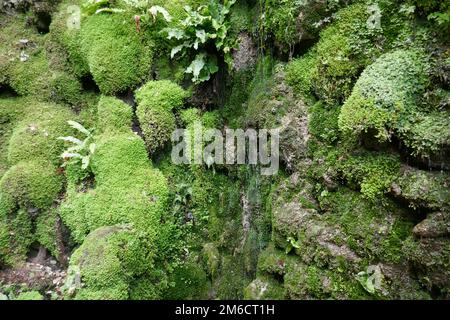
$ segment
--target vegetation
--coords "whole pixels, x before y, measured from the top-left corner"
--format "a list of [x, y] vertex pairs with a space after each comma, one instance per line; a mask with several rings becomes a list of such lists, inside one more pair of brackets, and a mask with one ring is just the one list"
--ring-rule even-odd
[[[427, 0], [390, 1], [248, 0], [100, 0], [33, 1], [22, 7], [0, 6], [0, 299], [36, 300], [259, 299], [449, 299], [450, 125], [450, 100], [449, 1]], [[279, 129], [279, 171], [271, 176], [261, 175], [262, 164], [240, 165], [214, 162], [211, 156], [201, 164], [172, 162], [170, 144], [174, 128], [186, 129], [184, 138], [193, 138], [197, 124], [202, 124], [201, 136], [211, 129], [224, 134], [229, 129]], [[210, 142], [201, 140], [204, 149]]]

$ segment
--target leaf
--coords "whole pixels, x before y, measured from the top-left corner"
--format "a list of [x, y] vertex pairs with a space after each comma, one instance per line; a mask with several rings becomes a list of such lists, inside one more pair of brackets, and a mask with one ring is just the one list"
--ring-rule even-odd
[[168, 34], [167, 38], [170, 40], [170, 39], [174, 38], [178, 40], [180, 40], [184, 38], [185, 34], [186, 33], [182, 30], [177, 28], [168, 28], [164, 29]]
[[124, 12], [126, 11], [122, 9], [112, 8], [102, 8], [97, 10], [96, 9], [95, 14], [98, 14], [102, 12], [115, 13], [119, 13]]
[[70, 142], [71, 142], [77, 145], [82, 146], [83, 142], [80, 140], [76, 138], [71, 136], [66, 136], [68, 137], [59, 137], [56, 139], [65, 141]]
[[77, 146], [73, 146], [66, 149], [66, 153], [67, 152], [79, 151], [83, 149], [83, 145], [75, 145]]
[[89, 150], [92, 155], [94, 153], [96, 148], [96, 144], [95, 143], [91, 143], [89, 146]]
[[205, 31], [205, 30], [201, 29], [203, 30], [197, 30], [196, 32], [196, 36], [199, 40], [200, 38], [201, 43], [205, 43], [207, 39], [207, 35]]
[[91, 134], [90, 131], [85, 128], [79, 123], [75, 121], [70, 120], [66, 122], [75, 129], [83, 133], [88, 136]]
[[61, 158], [82, 158], [81, 154], [77, 153], [64, 152], [61, 156]]
[[172, 20], [172, 18], [166, 9], [160, 6], [156, 5], [151, 7], [148, 10], [149, 12], [152, 16], [154, 21], [155, 21], [158, 13], [162, 14], [164, 18], [167, 22], [171, 22]]
[[193, 81], [197, 81], [201, 71], [205, 65], [205, 55], [203, 54], [198, 54], [186, 70], [185, 72], [187, 73], [191, 73], [193, 76]]
[[90, 160], [89, 156], [85, 156], [81, 158], [82, 160], [82, 168], [83, 170], [87, 169], [87, 168], [89, 165]]
[[177, 46], [171, 49], [171, 53], [170, 55], [172, 60], [174, 56], [184, 48], [184, 46], [182, 45], [178, 45], [180, 46]]

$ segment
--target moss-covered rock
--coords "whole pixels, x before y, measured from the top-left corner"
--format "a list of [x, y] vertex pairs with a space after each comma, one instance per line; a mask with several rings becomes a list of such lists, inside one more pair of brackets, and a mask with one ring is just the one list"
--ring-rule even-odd
[[27, 114], [15, 127], [9, 142], [8, 149], [8, 160], [10, 164], [15, 164], [23, 160], [26, 161], [30, 159], [37, 160], [43, 160], [51, 162], [55, 165], [60, 164], [60, 155], [64, 149], [64, 143], [56, 138], [69, 135], [73, 132], [66, 123], [68, 120], [72, 120], [74, 116], [70, 111], [58, 105], [43, 103], [33, 103], [27, 110]]
[[[363, 132], [373, 130], [376, 137], [379, 141], [385, 141], [395, 135], [400, 136], [404, 141], [415, 153], [425, 155], [435, 151], [441, 147], [444, 142], [439, 139], [433, 142], [430, 148], [423, 148], [418, 144], [413, 145], [408, 138], [416, 125], [422, 125], [416, 118], [421, 116], [422, 112], [418, 106], [418, 98], [424, 91], [428, 83], [428, 63], [426, 58], [422, 53], [412, 50], [399, 50], [381, 56], [377, 61], [366, 69], [358, 80], [351, 95], [342, 108], [339, 118], [339, 127], [346, 136], [357, 136]], [[445, 133], [442, 137], [445, 142], [448, 137]], [[416, 135], [413, 140], [420, 139], [420, 136]], [[426, 135], [421, 136], [426, 139]]]
[[132, 110], [130, 106], [121, 101], [117, 99], [112, 97], [102, 96], [99, 101], [97, 111], [98, 119], [97, 126], [104, 132], [112, 132], [116, 131], [129, 132], [132, 124]]
[[449, 180], [449, 175], [445, 172], [432, 172], [414, 169], [413, 167], [402, 167], [402, 172], [395, 181], [392, 182], [391, 191], [394, 195], [407, 201], [411, 207], [417, 208], [420, 207], [424, 207], [436, 210], [442, 209], [446, 209], [450, 201], [450, 192], [448, 188]]
[[96, 299], [103, 300], [112, 300], [127, 299], [129, 296], [130, 284], [132, 278], [142, 275], [144, 268], [151, 266], [152, 258], [148, 250], [149, 247], [140, 241], [139, 237], [131, 227], [126, 225], [114, 225], [116, 226], [102, 227], [97, 229], [88, 235], [83, 243], [73, 254], [71, 258], [66, 283], [67, 296], [71, 298], [86, 300]]
[[183, 104], [183, 101], [187, 96], [186, 92], [178, 85], [170, 81], [164, 80], [160, 81], [151, 81], [147, 83], [136, 92], [137, 109], [136, 113], [141, 127], [148, 150], [152, 153], [163, 146], [170, 139], [172, 132], [175, 128], [175, 117], [171, 110], [180, 108]]
[[3, 199], [10, 198], [18, 205], [24, 208], [32, 207], [42, 209], [49, 207], [57, 196], [62, 187], [62, 178], [56, 172], [56, 168], [48, 163], [43, 163], [36, 161], [30, 161], [28, 162], [21, 162], [9, 169], [2, 178], [0, 182], [0, 189]]
[[80, 48], [89, 66], [89, 70], [98, 86], [103, 94], [112, 94], [124, 91], [129, 88], [135, 87], [138, 83], [148, 76], [153, 53], [152, 46], [144, 39], [139, 34], [136, 30], [132, 16], [125, 14], [97, 14], [87, 17], [83, 22], [80, 33]]

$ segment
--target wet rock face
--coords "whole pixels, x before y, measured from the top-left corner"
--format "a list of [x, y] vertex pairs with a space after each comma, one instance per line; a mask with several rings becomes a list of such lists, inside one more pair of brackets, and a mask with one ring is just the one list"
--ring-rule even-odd
[[238, 40], [239, 48], [232, 53], [233, 59], [233, 66], [234, 70], [238, 71], [245, 70], [255, 65], [257, 57], [257, 48], [255, 43], [249, 33], [245, 32], [241, 32], [238, 36]]

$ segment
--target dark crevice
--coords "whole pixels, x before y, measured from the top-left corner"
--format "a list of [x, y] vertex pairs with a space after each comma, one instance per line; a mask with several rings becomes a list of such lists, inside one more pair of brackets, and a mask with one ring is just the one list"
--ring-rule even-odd
[[47, 34], [49, 31], [49, 27], [51, 23], [51, 17], [50, 13], [46, 12], [37, 12], [36, 15], [36, 28], [40, 34]]
[[96, 93], [100, 93], [99, 87], [98, 86], [94, 80], [92, 75], [90, 74], [89, 74], [82, 77], [81, 76], [80, 83], [81, 81], [83, 91], [88, 91]]
[[15, 90], [7, 84], [0, 84], [0, 98], [10, 98], [17, 97], [19, 96]]

